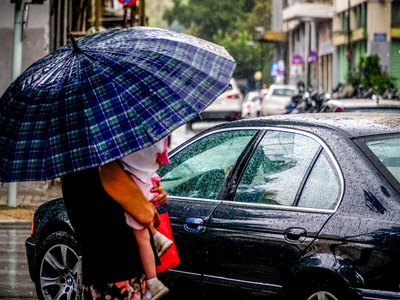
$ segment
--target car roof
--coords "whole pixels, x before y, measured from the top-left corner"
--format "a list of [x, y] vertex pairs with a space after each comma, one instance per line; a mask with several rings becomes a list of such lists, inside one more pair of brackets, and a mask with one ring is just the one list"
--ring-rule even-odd
[[315, 131], [322, 128], [333, 131], [340, 132], [350, 137], [357, 137], [381, 134], [396, 133], [400, 133], [400, 117], [398, 114], [382, 113], [313, 113], [311, 114], [295, 114], [271, 116], [254, 119], [236, 121], [222, 124], [216, 127], [241, 127], [245, 126], [258, 127], [266, 127], [270, 126], [295, 129], [306, 128], [310, 131]]

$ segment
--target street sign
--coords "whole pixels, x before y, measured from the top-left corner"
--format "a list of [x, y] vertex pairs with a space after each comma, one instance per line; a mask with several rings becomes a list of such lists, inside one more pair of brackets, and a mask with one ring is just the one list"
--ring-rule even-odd
[[278, 66], [278, 62], [272, 62], [271, 64], [270, 71], [270, 75], [271, 77], [275, 77], [277, 76], [279, 67]]
[[126, 5], [132, 5], [138, 1], [136, 0], [118, 0], [121, 4]]
[[311, 52], [308, 54], [307, 61], [309, 63], [314, 63], [318, 61], [318, 54], [315, 52]]
[[301, 55], [295, 54], [297, 55], [293, 55], [292, 60], [292, 65], [301, 65], [303, 63], [303, 59]]

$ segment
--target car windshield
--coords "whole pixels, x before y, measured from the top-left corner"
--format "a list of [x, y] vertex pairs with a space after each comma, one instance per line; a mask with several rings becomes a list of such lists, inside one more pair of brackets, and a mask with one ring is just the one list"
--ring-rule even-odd
[[399, 183], [400, 181], [400, 135], [392, 136], [381, 137], [374, 139], [369, 139], [364, 143], [367, 147], [376, 157], [393, 176]]
[[282, 96], [286, 97], [289, 96], [293, 96], [295, 94], [295, 90], [291, 89], [286, 89], [283, 88], [279, 89], [274, 89], [272, 95], [277, 96]]

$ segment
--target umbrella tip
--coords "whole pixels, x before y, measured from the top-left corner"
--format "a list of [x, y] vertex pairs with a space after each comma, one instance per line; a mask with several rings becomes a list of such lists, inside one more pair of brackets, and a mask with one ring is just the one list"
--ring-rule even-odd
[[78, 46], [72, 34], [70, 34], [70, 38], [72, 42], [75, 54], [76, 53], [81, 53], [81, 50]]

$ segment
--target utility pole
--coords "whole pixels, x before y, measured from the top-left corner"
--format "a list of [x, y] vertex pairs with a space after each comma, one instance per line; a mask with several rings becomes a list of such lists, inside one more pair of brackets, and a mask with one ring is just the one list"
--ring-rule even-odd
[[145, 7], [145, 0], [139, 0], [139, 26], [146, 26], [146, 22]]
[[[13, 60], [12, 61], [12, 79], [13, 81], [21, 74], [22, 68], [23, 39], [24, 14], [25, 6], [25, 0], [20, 0], [16, 1], [15, 0], [14, 20]], [[9, 183], [7, 192], [7, 206], [16, 208], [17, 204], [17, 182], [12, 182], [14, 183]]]
[[348, 0], [348, 4], [347, 17], [348, 18], [347, 23], [347, 32], [348, 42], [347, 49], [348, 67], [348, 73], [350, 73], [352, 69], [352, 54], [351, 35], [351, 5], [350, 0]]

